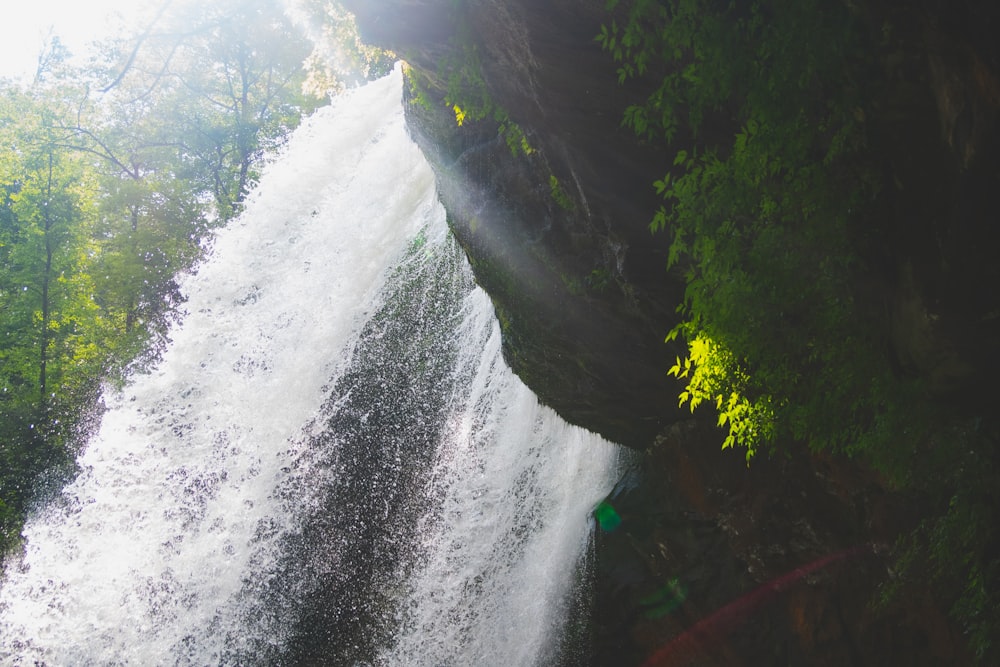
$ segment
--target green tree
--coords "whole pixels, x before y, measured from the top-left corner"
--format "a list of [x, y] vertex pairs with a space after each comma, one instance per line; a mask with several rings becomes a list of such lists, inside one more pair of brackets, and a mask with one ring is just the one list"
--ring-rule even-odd
[[604, 28], [598, 39], [620, 64], [619, 78], [644, 77], [653, 89], [645, 101], [628, 107], [623, 121], [647, 141], [662, 141], [675, 156], [670, 170], [653, 185], [665, 199], [650, 228], [671, 234], [669, 262], [687, 281], [682, 323], [671, 335], [684, 334], [692, 353], [670, 371], [688, 381], [681, 401], [714, 403], [729, 432], [724, 444], [746, 446], [748, 455], [779, 438], [803, 441], [814, 447], [856, 451], [877, 447], [874, 441], [887, 432], [878, 423], [893, 418], [894, 404], [907, 393], [895, 382], [877, 340], [881, 332], [861, 325], [853, 279], [859, 263], [852, 223], [878, 189], [864, 162], [863, 81], [858, 74], [859, 38], [849, 11], [817, 2], [717, 3], [706, 0], [637, 1], [629, 3], [626, 23]]
[[174, 147], [178, 176], [194, 183], [213, 198], [218, 218], [226, 220], [238, 212], [246, 195], [259, 176], [255, 169], [263, 155], [278, 148], [303, 115], [322, 103], [322, 99], [303, 92], [305, 76], [303, 64], [313, 48], [287, 16], [278, 0], [225, 0], [211, 4], [192, 3], [161, 15], [153, 26], [137, 40], [119, 42], [111, 47], [116, 56], [109, 68], [117, 73], [105, 90], [130, 104], [152, 105], [158, 112], [153, 114], [162, 127], [145, 136], [160, 137], [159, 144]]
[[0, 101], [0, 144], [7, 149], [0, 158], [0, 334], [0, 389], [2, 393], [4, 466], [0, 487], [0, 500], [8, 514], [3, 520], [4, 537], [10, 540], [10, 518], [23, 510], [25, 488], [45, 468], [63, 462], [74, 411], [93, 391], [103, 358], [100, 347], [106, 331], [99, 309], [93, 300], [93, 286], [87, 269], [93, 256], [94, 184], [79, 153], [63, 147], [58, 90], [41, 97], [38, 89], [28, 92], [6, 89]]
[[316, 46], [307, 59], [305, 89], [318, 96], [335, 95], [347, 87], [384, 76], [391, 71], [397, 58], [394, 53], [363, 43], [353, 16], [337, 0], [299, 0], [291, 4], [296, 22]]
[[236, 214], [257, 177], [258, 165], [321, 100], [302, 93], [302, 62], [310, 50], [274, 0], [230, 1], [216, 5], [178, 5], [175, 12], [162, 11], [139, 38], [111, 41], [86, 69], [71, 69], [56, 38], [42, 57], [32, 86], [0, 85], [0, 417], [0, 551], [15, 542], [25, 509], [45, 471], [70, 461], [81, 422], [94, 408], [98, 387], [112, 368], [119, 376], [134, 359], [154, 357], [171, 311], [181, 297], [174, 277], [199, 259], [207, 232]]

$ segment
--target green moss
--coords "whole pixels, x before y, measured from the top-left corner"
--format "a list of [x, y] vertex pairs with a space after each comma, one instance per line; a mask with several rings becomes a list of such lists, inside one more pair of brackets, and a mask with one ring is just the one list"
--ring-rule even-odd
[[579, 297], [584, 295], [586, 291], [584, 286], [584, 282], [577, 278], [564, 273], [560, 273], [560, 279], [565, 288], [571, 295]]
[[507, 110], [498, 105], [488, 91], [483, 75], [479, 48], [468, 29], [462, 25], [453, 38], [452, 55], [440, 62], [440, 75], [445, 84], [444, 103], [455, 115], [457, 125], [487, 121], [496, 123], [498, 135], [505, 141], [513, 156], [530, 155], [534, 151], [523, 129], [511, 119]]
[[594, 292], [600, 294], [606, 292], [610, 286], [612, 278], [609, 271], [603, 267], [592, 271], [586, 278], [586, 283], [589, 289]]
[[403, 71], [406, 82], [409, 92], [409, 98], [412, 103], [429, 112], [433, 107], [429, 90], [429, 83], [425, 77], [414, 69], [406, 66]]
[[553, 199], [560, 208], [566, 211], [571, 211], [575, 209], [573, 202], [563, 189], [557, 177], [553, 173], [549, 179], [550, 192]]

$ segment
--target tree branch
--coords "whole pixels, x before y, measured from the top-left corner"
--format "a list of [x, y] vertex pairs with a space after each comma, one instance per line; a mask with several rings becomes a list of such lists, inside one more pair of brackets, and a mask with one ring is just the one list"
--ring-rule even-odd
[[142, 46], [151, 34], [154, 27], [159, 21], [166, 10], [172, 3], [173, 0], [165, 0], [157, 12], [155, 16], [138, 39], [118, 76], [100, 92], [106, 93], [116, 87], [123, 79], [134, 63], [137, 56]]

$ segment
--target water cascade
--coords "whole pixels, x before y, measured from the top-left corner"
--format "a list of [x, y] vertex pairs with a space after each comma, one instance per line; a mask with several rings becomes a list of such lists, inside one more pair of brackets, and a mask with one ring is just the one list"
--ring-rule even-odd
[[244, 215], [216, 236], [209, 259], [185, 281], [186, 310], [158, 367], [105, 396], [108, 408], [99, 431], [79, 458], [79, 476], [28, 521], [23, 557], [10, 559], [0, 590], [0, 663], [20, 665], [376, 664], [380, 665], [551, 664], [560, 657], [588, 543], [590, 511], [611, 488], [619, 467], [618, 448], [545, 409], [502, 362], [499, 326], [487, 296], [475, 286], [463, 254], [449, 235], [430, 169], [406, 133], [400, 101], [403, 75], [396, 73], [350, 93], [308, 120], [266, 172]]

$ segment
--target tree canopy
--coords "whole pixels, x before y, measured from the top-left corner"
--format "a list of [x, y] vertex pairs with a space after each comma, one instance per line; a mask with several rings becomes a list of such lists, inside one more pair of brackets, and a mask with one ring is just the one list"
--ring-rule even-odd
[[[130, 371], [143, 369], [162, 349], [170, 319], [183, 300], [175, 278], [201, 259], [210, 232], [239, 213], [267, 155], [280, 148], [290, 132], [338, 86], [334, 69], [326, 67], [323, 90], [305, 85], [317, 77], [305, 67], [307, 61], [322, 70], [326, 62], [277, 0], [220, 0], [214, 3], [168, 2], [139, 35], [122, 35], [101, 44], [87, 65], [75, 65], [56, 37], [40, 56], [37, 74], [30, 86], [0, 80], [0, 553], [16, 544], [26, 510], [48, 477], [71, 474], [73, 455], [84, 440], [104, 382], [121, 382]], [[388, 62], [391, 56], [367, 48], [354, 62]], [[351, 41], [343, 49], [353, 54], [361, 45]]]

